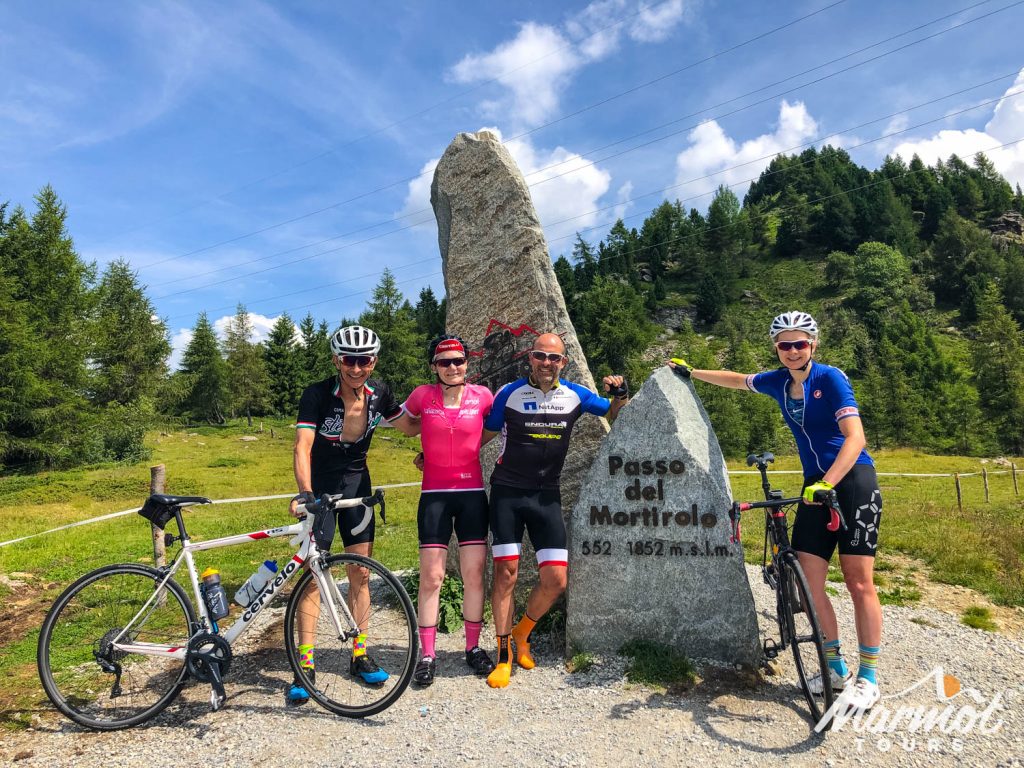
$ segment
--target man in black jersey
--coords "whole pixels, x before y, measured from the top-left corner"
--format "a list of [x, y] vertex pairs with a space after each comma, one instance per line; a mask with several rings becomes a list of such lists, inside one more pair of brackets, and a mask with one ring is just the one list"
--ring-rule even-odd
[[[525, 670], [534, 667], [529, 638], [534, 625], [550, 608], [565, 589], [568, 563], [567, 536], [562, 514], [559, 481], [574, 424], [585, 412], [614, 419], [629, 397], [622, 375], [606, 376], [603, 380], [605, 390], [613, 397], [610, 401], [575, 383], [562, 380], [559, 376], [567, 361], [564, 343], [557, 334], [548, 333], [538, 336], [530, 352], [530, 376], [507, 384], [498, 392], [484, 426], [484, 440], [500, 433], [501, 450], [491, 477], [490, 514], [494, 576], [492, 607], [497, 636], [499, 662], [486, 680], [493, 689], [508, 686], [512, 663], [511, 641], [516, 644], [515, 661]], [[513, 627], [513, 597], [524, 530], [529, 533], [539, 564], [539, 581], [530, 594], [523, 618]]]
[[[386, 382], [371, 378], [380, 348], [380, 340], [372, 330], [359, 326], [339, 328], [331, 337], [332, 361], [339, 374], [305, 388], [300, 400], [294, 451], [294, 474], [299, 492], [290, 504], [290, 513], [296, 517], [297, 504], [312, 501], [324, 494], [343, 494], [348, 498], [370, 496], [372, 489], [366, 458], [374, 431], [383, 419], [410, 435], [418, 432], [418, 424], [404, 414]], [[382, 685], [388, 678], [388, 673], [380, 668], [366, 650], [370, 597], [366, 569], [348, 567], [350, 608], [362, 631], [354, 642], [350, 672], [370, 685]], [[375, 516], [372, 507], [357, 506], [343, 509], [337, 517], [337, 526], [346, 552], [370, 556], [375, 532]], [[300, 663], [309, 670], [315, 670], [314, 628], [319, 612], [319, 593], [313, 583], [303, 599], [303, 608], [299, 612]], [[335, 513], [324, 513], [314, 533], [318, 546], [325, 550], [330, 548], [334, 539]], [[308, 699], [308, 693], [297, 679], [286, 694], [289, 701], [300, 703]]]

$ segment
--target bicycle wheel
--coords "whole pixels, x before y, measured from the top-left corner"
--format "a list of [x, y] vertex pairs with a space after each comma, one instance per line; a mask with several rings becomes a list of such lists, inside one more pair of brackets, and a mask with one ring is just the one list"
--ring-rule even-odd
[[[789, 627], [789, 636], [800, 684], [812, 716], [813, 721], [816, 725], [832, 706], [834, 700], [830, 672], [825, 654], [823, 637], [815, 608], [805, 576], [795, 554], [788, 552], [783, 562], [781, 585], [784, 590], [783, 602], [785, 619]], [[823, 682], [823, 691], [821, 695], [815, 695], [809, 690], [808, 679], [816, 674], [820, 674]]]
[[[324, 557], [323, 571], [337, 586], [341, 598], [350, 604], [350, 591], [355, 598], [359, 590], [350, 589], [350, 574], [358, 580], [362, 574], [367, 578], [361, 609], [352, 609], [352, 615], [368, 634], [367, 652], [389, 676], [379, 685], [370, 685], [351, 673], [352, 640], [340, 638], [326, 605], [319, 605], [319, 591], [312, 572], [308, 568], [294, 588], [285, 613], [285, 639], [289, 662], [296, 675], [300, 677], [311, 697], [328, 710], [343, 716], [357, 718], [371, 716], [393, 704], [405, 690], [411, 679], [416, 659], [418, 641], [415, 614], [411, 601], [398, 579], [380, 563], [367, 557], [347, 553]], [[314, 644], [315, 682], [311, 681], [299, 665], [299, 644]], [[345, 626], [348, 615], [342, 606], [337, 606], [337, 613]], [[311, 602], [310, 593], [318, 598]]]
[[185, 658], [136, 654], [113, 648], [113, 643], [118, 637], [127, 642], [186, 647], [196, 619], [194, 609], [179, 584], [171, 580], [146, 607], [164, 576], [154, 568], [138, 564], [104, 566], [81, 577], [58, 597], [42, 623], [37, 650], [37, 666], [43, 688], [57, 709], [80, 725], [97, 730], [113, 730], [140, 724], [161, 712], [179, 693], [186, 675]]

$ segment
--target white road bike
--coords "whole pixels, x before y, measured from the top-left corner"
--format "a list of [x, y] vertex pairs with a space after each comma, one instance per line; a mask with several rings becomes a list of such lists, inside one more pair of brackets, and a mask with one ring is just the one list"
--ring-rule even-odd
[[[365, 505], [370, 516], [377, 505], [384, 516], [383, 491], [379, 489], [370, 497], [350, 499], [326, 495], [316, 502], [298, 507], [307, 515], [295, 524], [200, 542], [190, 541], [182, 514], [189, 505], [211, 503], [204, 497], [153, 495], [139, 513], [162, 528], [174, 518], [179, 535], [164, 534], [168, 547], [178, 541], [182, 548], [169, 566], [157, 568], [135, 562], [104, 566], [79, 578], [59, 596], [43, 621], [38, 643], [37, 666], [46, 695], [63, 714], [88, 729], [113, 730], [138, 725], [158, 715], [174, 700], [190, 677], [211, 684], [211, 709], [218, 710], [226, 700], [224, 685], [232, 660], [232, 645], [298, 573], [284, 616], [285, 647], [290, 667], [314, 700], [333, 713], [349, 717], [367, 717], [386, 709], [400, 697], [410, 682], [417, 657], [417, 625], [411, 600], [395, 575], [376, 560], [358, 555], [321, 552], [313, 535], [318, 517], [341, 508]], [[288, 535], [299, 550], [229, 626], [219, 626], [209, 613], [193, 557], [194, 553]], [[390, 677], [381, 685], [368, 685], [350, 671], [352, 640], [369, 625], [371, 653]], [[315, 677], [299, 664], [298, 645], [313, 638], [315, 646]], [[180, 571], [188, 574], [193, 600], [173, 577]], [[357, 598], [364, 582], [370, 598]], [[353, 604], [369, 605], [354, 616]]]

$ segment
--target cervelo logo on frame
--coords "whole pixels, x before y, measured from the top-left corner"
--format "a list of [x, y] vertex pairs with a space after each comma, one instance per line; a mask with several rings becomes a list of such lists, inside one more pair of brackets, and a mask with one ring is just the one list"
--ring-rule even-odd
[[[1005, 723], [995, 714], [1005, 707], [1004, 702], [1021, 691], [1017, 688], [1004, 689], [987, 698], [975, 688], [964, 688], [956, 677], [944, 673], [943, 667], [936, 667], [916, 683], [899, 692], [883, 697], [868, 711], [851, 711], [843, 694], [837, 696], [834, 703], [814, 729], [820, 734], [832, 720], [832, 731], [839, 731], [849, 725], [853, 731], [863, 737], [857, 740], [857, 751], [863, 752], [868, 736], [875, 742], [871, 745], [884, 753], [897, 748], [909, 752], [917, 750], [936, 751], [947, 748], [960, 752], [964, 743], [956, 737], [973, 733], [987, 735], [995, 734]], [[930, 689], [929, 683], [933, 683], [935, 700], [925, 704], [914, 701], [916, 691]]]

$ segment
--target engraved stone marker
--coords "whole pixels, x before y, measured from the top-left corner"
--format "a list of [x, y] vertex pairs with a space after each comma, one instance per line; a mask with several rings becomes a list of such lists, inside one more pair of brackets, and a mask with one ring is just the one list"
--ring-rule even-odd
[[618, 416], [586, 476], [571, 522], [567, 600], [567, 648], [616, 652], [628, 639], [654, 640], [676, 648], [690, 656], [755, 666], [761, 655], [753, 598], [744, 565], [742, 545], [730, 543], [731, 490], [720, 446], [692, 385], [665, 367], [655, 372]]

